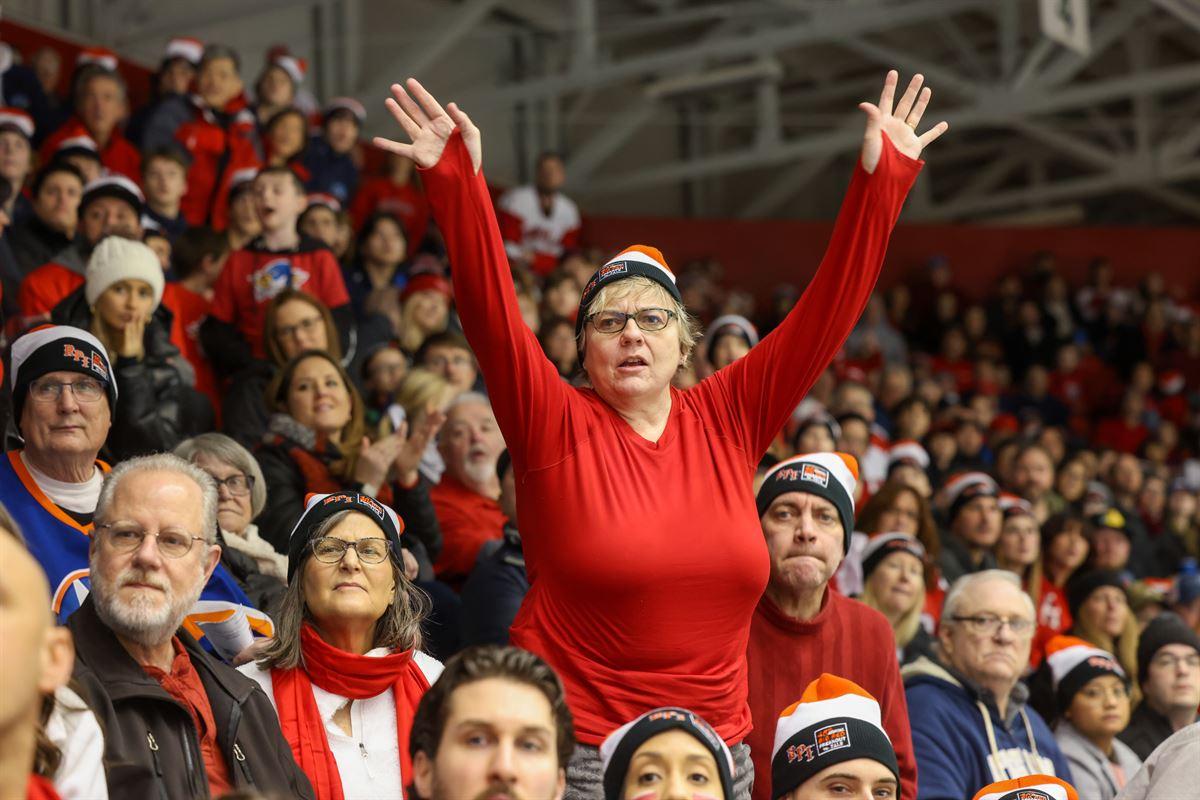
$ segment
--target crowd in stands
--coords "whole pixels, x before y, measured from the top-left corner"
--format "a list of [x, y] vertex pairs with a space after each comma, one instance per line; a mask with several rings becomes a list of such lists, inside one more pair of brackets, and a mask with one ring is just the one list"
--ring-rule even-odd
[[712, 260], [670, 268], [663, 253], [638, 244], [614, 256], [588, 248], [558, 153], [540, 156], [534, 183], [494, 194], [480, 172], [479, 131], [457, 107], [442, 108], [418, 83], [395, 87], [387, 107], [414, 144], [360, 141], [368, 106], [350, 97], [319, 103], [304, 87], [306, 64], [278, 47], [255, 72], [229, 47], [180, 37], [167, 43], [146, 105], [133, 108], [114, 53], [92, 47], [68, 65], [52, 47], [14, 56], [0, 83], [0, 424], [0, 681], [0, 797], [427, 798], [816, 800], [822, 798], [1131, 800], [1192, 797], [1200, 689], [1200, 303], [1151, 270], [1131, 284], [1099, 253], [1078, 284], [1049, 251], [1015, 264], [995, 286], [966, 288], [971, 268], [932, 254], [918, 273], [875, 291], [888, 236], [933, 135], [915, 133], [929, 96], [917, 78], [892, 109], [895, 76], [889, 76], [826, 257], [808, 289], [783, 284], [762, 304]]

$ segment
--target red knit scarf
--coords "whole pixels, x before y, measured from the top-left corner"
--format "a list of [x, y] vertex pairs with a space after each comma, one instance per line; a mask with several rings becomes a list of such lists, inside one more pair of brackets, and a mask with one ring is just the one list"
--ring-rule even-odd
[[430, 685], [414, 659], [412, 650], [381, 657], [357, 655], [337, 649], [325, 642], [310, 625], [306, 624], [301, 629], [301, 646], [305, 667], [272, 671], [273, 692], [283, 733], [299, 766], [311, 781], [318, 800], [343, 800], [340, 775], [326, 736], [325, 728], [312, 689], [313, 684], [331, 693], [353, 699], [373, 698], [390, 688], [394, 691], [402, 782], [410, 780], [409, 732], [418, 702]]

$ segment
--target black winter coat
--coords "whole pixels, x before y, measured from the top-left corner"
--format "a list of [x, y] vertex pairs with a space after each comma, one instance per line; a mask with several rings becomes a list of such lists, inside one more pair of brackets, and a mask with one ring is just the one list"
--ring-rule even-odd
[[[199, 738], [189, 712], [141, 668], [97, 615], [90, 597], [68, 621], [77, 648], [74, 675], [105, 731], [104, 759], [110, 797], [152, 800], [191, 800], [210, 797], [208, 780], [201, 754]], [[206, 690], [217, 728], [217, 740], [236, 788], [311, 800], [316, 797], [309, 781], [297, 765], [282, 734], [274, 708], [262, 689], [253, 681], [208, 655], [182, 628], [177, 632]]]
[[[168, 451], [189, 435], [211, 428], [211, 408], [191, 386], [195, 379], [178, 349], [170, 342], [169, 333], [173, 317], [170, 311], [160, 304], [146, 328], [144, 336], [144, 355], [142, 359], [117, 357], [113, 365], [118, 391], [118, 401], [112, 415], [112, 426], [107, 441], [108, 454], [116, 461], [148, 453]], [[52, 322], [90, 330], [93, 316], [84, 296], [84, 286], [65, 298], [52, 312]], [[206, 406], [209, 420], [203, 419]]]

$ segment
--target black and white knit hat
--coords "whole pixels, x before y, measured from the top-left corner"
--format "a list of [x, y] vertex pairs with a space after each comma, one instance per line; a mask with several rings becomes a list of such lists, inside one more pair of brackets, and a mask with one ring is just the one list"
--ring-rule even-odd
[[19, 424], [31, 382], [46, 374], [59, 371], [75, 372], [94, 378], [103, 384], [109, 401], [110, 412], [115, 412], [117, 397], [117, 387], [106, 350], [94, 335], [80, 328], [61, 325], [48, 325], [37, 328], [15, 340], [11, 348], [11, 386], [15, 419]]
[[1059, 712], [1067, 709], [1076, 693], [1094, 678], [1113, 674], [1127, 684], [1130, 679], [1112, 654], [1082, 639], [1072, 636], [1060, 635], [1052, 638], [1046, 645], [1046, 662], [1050, 670]]
[[708, 361], [712, 362], [712, 351], [717, 341], [724, 336], [731, 335], [741, 338], [751, 349], [759, 343], [759, 336], [756, 328], [749, 320], [742, 316], [734, 314], [728, 314], [719, 317], [710, 324], [705, 333], [705, 356]]
[[123, 201], [130, 205], [139, 219], [144, 211], [145, 200], [141, 189], [130, 179], [122, 175], [107, 175], [92, 181], [85, 186], [79, 207], [79, 213], [81, 218], [85, 209], [94, 201], [104, 197], [112, 197]]
[[368, 495], [355, 492], [342, 491], [331, 493], [309, 495], [303, 513], [290, 534], [288, 545], [288, 580], [290, 581], [304, 558], [305, 551], [314, 533], [323, 521], [343, 511], [355, 511], [364, 515], [378, 526], [392, 547], [392, 558], [398, 561], [401, 557], [401, 546], [400, 537], [404, 529], [404, 523], [394, 510]]
[[719, 778], [726, 798], [733, 798], [734, 761], [730, 749], [707, 722], [689, 710], [672, 707], [664, 707], [647, 712], [612, 732], [600, 746], [604, 795], [605, 800], [623, 800], [621, 795], [631, 760], [640, 746], [656, 735], [672, 730], [681, 730], [689, 734], [710, 752], [716, 763]]
[[766, 473], [758, 491], [756, 501], [759, 517], [763, 516], [777, 497], [790, 492], [802, 492], [816, 495], [830, 501], [838, 511], [844, 530], [844, 546], [847, 553], [854, 528], [854, 499], [858, 478], [858, 461], [849, 454], [834, 452], [819, 452], [796, 456], [781, 462]]
[[673, 299], [682, 303], [682, 297], [674, 276], [661, 252], [656, 248], [643, 245], [632, 245], [621, 252], [600, 267], [588, 282], [583, 290], [576, 320], [576, 337], [582, 332], [588, 307], [599, 291], [605, 286], [623, 279], [636, 276], [646, 277], [663, 287]]
[[926, 552], [924, 546], [915, 538], [908, 534], [896, 532], [889, 532], [873, 536], [869, 540], [862, 553], [863, 581], [867, 579], [883, 560], [892, 554], [899, 552], [908, 554], [924, 565]]
[[899, 784], [899, 769], [894, 747], [883, 727], [880, 706], [876, 699], [858, 685], [844, 678], [826, 673], [809, 684], [798, 702], [783, 710], [777, 722], [771, 761], [771, 798], [779, 798], [799, 787], [815, 775], [833, 765], [862, 758], [875, 760], [890, 770]]
[[949, 479], [941, 491], [940, 499], [947, 511], [947, 519], [953, 521], [957, 514], [966, 504], [979, 497], [988, 497], [997, 498], [1000, 493], [999, 486], [993, 478], [984, 472], [974, 471], [956, 475]]

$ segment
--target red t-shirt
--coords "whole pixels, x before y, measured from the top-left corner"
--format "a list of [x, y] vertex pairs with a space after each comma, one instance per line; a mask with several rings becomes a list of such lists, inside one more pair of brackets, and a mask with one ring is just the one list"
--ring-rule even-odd
[[520, 315], [507, 258], [483, 174], [474, 174], [466, 148], [455, 133], [436, 166], [422, 173], [427, 195], [446, 240], [454, 273], [456, 301], [467, 337], [478, 358], [515, 469], [518, 513], [531, 588], [511, 629], [511, 643], [541, 655], [557, 670], [565, 685], [580, 742], [597, 746], [611, 731], [645, 711], [663, 705], [685, 706], [705, 718], [727, 742], [740, 742], [750, 730], [745, 656], [752, 614], [767, 583], [769, 564], [751, 482], [760, 456], [847, 337], [862, 312], [878, 277], [888, 237], [920, 165], [887, 145], [874, 175], [857, 168], [821, 267], [790, 316], [746, 356], [686, 391], [670, 390], [671, 408], [666, 427], [656, 443], [641, 437], [592, 390], [572, 387], [562, 380]]
[[323, 245], [303, 236], [296, 251], [278, 252], [267, 250], [260, 239], [255, 239], [245, 248], [231, 253], [215, 285], [210, 314], [217, 319], [236, 326], [257, 358], [265, 358], [263, 335], [266, 307], [275, 296], [285, 288], [297, 289], [315, 297], [331, 309], [348, 304], [349, 298], [341, 271], [331, 251]]
[[29, 274], [22, 280], [18, 290], [18, 303], [26, 325], [47, 320], [54, 307], [84, 283], [84, 276], [61, 264], [50, 262], [39, 267]]
[[174, 636], [172, 643], [175, 653], [170, 673], [153, 666], [142, 665], [145, 672], [154, 679], [187, 710], [191, 717], [196, 730], [212, 796], [217, 796], [234, 788], [228, 766], [217, 741], [217, 730], [210, 702], [202, 682], [181, 642]]
[[883, 614], [833, 591], [827, 591], [821, 610], [811, 621], [801, 621], [788, 616], [765, 594], [754, 612], [747, 651], [749, 699], [754, 728], [745, 740], [750, 746], [755, 775], [753, 800], [768, 800], [771, 796], [771, 762], [777, 720], [782, 711], [799, 700], [806, 686], [826, 671], [858, 683], [880, 703], [884, 728], [896, 751], [900, 772], [902, 798], [916, 798], [917, 768], [913, 752], [907, 707], [893, 633]]
[[475, 492], [448, 475], [443, 475], [440, 483], [431, 490], [430, 495], [443, 535], [443, 547], [433, 568], [438, 577], [451, 583], [462, 582], [473, 569], [479, 550], [487, 541], [501, 539], [506, 518], [496, 501]]
[[211, 302], [203, 296], [178, 283], [166, 283], [161, 304], [172, 312], [173, 318], [170, 339], [193, 368], [196, 376], [196, 389], [206, 395], [219, 416], [220, 394], [215, 376], [199, 339], [199, 328], [210, 312]]

